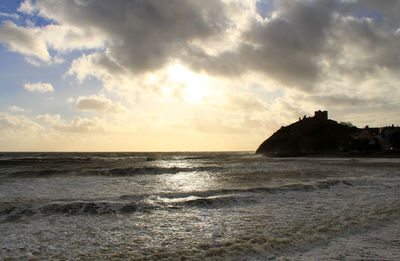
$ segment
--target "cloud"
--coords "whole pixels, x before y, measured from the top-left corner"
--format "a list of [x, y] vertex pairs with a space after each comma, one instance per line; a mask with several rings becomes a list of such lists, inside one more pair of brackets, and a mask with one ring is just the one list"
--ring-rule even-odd
[[43, 114], [45, 115], [40, 115], [36, 116], [36, 118], [45, 122], [53, 124], [58, 124], [62, 122], [61, 117], [59, 114], [52, 115], [48, 114]]
[[[224, 15], [224, 5], [218, 0], [206, 0], [202, 1], [188, 0], [158, 1], [154, 0], [144, 1], [125, 1], [121, 0], [113, 1], [102, 0], [94, 2], [70, 1], [57, 1], [37, 0], [34, 4], [29, 1], [23, 3], [20, 10], [28, 13], [32, 13], [38, 10], [38, 14], [61, 24], [76, 28], [85, 28], [84, 33], [79, 35], [86, 35], [88, 30], [94, 31], [93, 36], [103, 33], [109, 40], [107, 55], [132, 72], [138, 73], [160, 68], [168, 62], [171, 57], [178, 56], [187, 49], [191, 42], [200, 39], [206, 39], [219, 34], [228, 26], [228, 20]], [[79, 43], [83, 43], [94, 37], [89, 37]], [[106, 9], [108, 14], [103, 14]]]
[[283, 1], [275, 1], [275, 12], [271, 19], [260, 20], [253, 18], [250, 28], [242, 34], [241, 42], [236, 50], [228, 51], [216, 56], [208, 55], [200, 50], [192, 50], [185, 59], [194, 69], [206, 71], [210, 73], [231, 76], [241, 75], [249, 71], [258, 71], [282, 83], [288, 87], [293, 87], [308, 91], [312, 90], [320, 75], [318, 58], [327, 50], [326, 43], [326, 30], [330, 28], [330, 23], [333, 12], [337, 9], [334, 1]]
[[6, 17], [10, 18], [19, 19], [19, 15], [14, 13], [8, 13], [0, 12], [0, 16]]
[[22, 132], [26, 133], [31, 136], [44, 129], [43, 128], [43, 127], [25, 116], [21, 115], [11, 115], [7, 113], [1, 112], [0, 113], [0, 133], [22, 133]]
[[[40, 27], [35, 27], [30, 20], [27, 20], [29, 23], [27, 27], [17, 25], [11, 21], [5, 21], [0, 27], [0, 42], [6, 44], [11, 51], [15, 51], [27, 56], [26, 61], [36, 66], [40, 66], [40, 61], [46, 64], [58, 63], [63, 62], [63, 57], [51, 57], [49, 49], [55, 50], [59, 53], [65, 53], [73, 50], [94, 49], [103, 48], [106, 41], [106, 35], [96, 28], [90, 27], [83, 28], [79, 26], [55, 24], [51, 24]], [[18, 9], [25, 12], [32, 13], [32, 11], [28, 12], [28, 8], [22, 8]], [[33, 6], [32, 2], [26, 1], [30, 3], [29, 6]], [[39, 61], [32, 59], [34, 58], [38, 59]]]
[[[79, 49], [96, 48], [95, 52], [83, 55], [73, 62], [68, 73], [77, 77], [80, 81], [91, 75], [105, 82], [119, 83], [115, 80], [122, 75], [133, 77], [149, 72], [154, 72], [166, 67], [172, 62], [178, 61], [196, 71], [203, 71], [215, 76], [237, 77], [253, 71], [261, 73], [285, 87], [308, 92], [316, 91], [327, 78], [332, 80], [331, 71], [350, 73], [361, 77], [367, 73], [374, 73], [377, 68], [398, 69], [400, 63], [396, 51], [399, 41], [397, 21], [392, 10], [397, 8], [397, 4], [390, 2], [378, 7], [377, 1], [365, 1], [359, 2], [318, 0], [308, 1], [296, 1], [283, 0], [274, 2], [274, 10], [264, 19], [257, 12], [257, 6], [263, 5], [260, 1], [220, 1], [216, 0], [196, 1], [175, 0], [171, 1], [109, 1], [103, 0], [94, 2], [38, 0], [34, 2], [26, 1], [20, 6], [20, 11], [30, 14], [36, 14], [56, 22], [41, 29], [41, 37], [47, 47], [63, 52]], [[392, 27], [379, 23], [367, 16], [359, 15], [366, 9], [374, 11], [377, 18], [386, 17], [391, 21]], [[373, 45], [376, 52], [368, 52]], [[102, 11], [107, 9], [107, 16]]]
[[[41, 39], [46, 45], [48, 49], [50, 48], [56, 50], [61, 53], [65, 53], [74, 50], [100, 49], [104, 47], [104, 44], [106, 40], [106, 35], [99, 30], [91, 27], [85, 28], [69, 25], [51, 24], [42, 28], [39, 35]], [[57, 60], [57, 57], [54, 58]]]
[[335, 107], [333, 106], [340, 107], [345, 107], [349, 108], [354, 107], [358, 107], [361, 105], [369, 104], [372, 102], [378, 103], [377, 99], [376, 101], [371, 100], [363, 99], [356, 97], [352, 97], [344, 95], [312, 95], [306, 98], [314, 102], [328, 106]]
[[126, 108], [120, 103], [112, 103], [112, 101], [102, 96], [90, 95], [92, 96], [80, 96], [76, 99], [76, 103], [77, 109], [84, 111], [94, 111], [102, 113], [118, 113], [125, 112]]
[[253, 113], [267, 110], [266, 103], [257, 97], [254, 93], [232, 90], [233, 88], [229, 86], [222, 92], [214, 93], [209, 95], [204, 98], [204, 102], [207, 106], [211, 106], [217, 110], [226, 112], [235, 113], [244, 113], [251, 112]]
[[51, 126], [55, 129], [62, 132], [81, 133], [103, 133], [106, 131], [103, 125], [102, 121], [96, 118], [91, 119], [78, 117], [76, 117], [68, 123], [63, 122], [59, 122]]
[[367, 12], [370, 16], [375, 16], [375, 18], [382, 19], [388, 25], [395, 28], [399, 26], [400, 22], [400, 18], [398, 14], [400, 7], [400, 2], [395, 0], [384, 1], [374, 0], [365, 0], [361, 1], [355, 1], [351, 7], [355, 10]]
[[73, 61], [66, 75], [75, 75], [81, 83], [85, 78], [89, 76], [93, 76], [104, 81], [111, 78], [116, 78], [124, 71], [117, 61], [108, 56], [106, 53], [95, 52], [88, 55], [83, 55]]
[[32, 56], [46, 62], [50, 61], [50, 55], [48, 51], [45, 43], [39, 38], [37, 34], [40, 29], [36, 28], [27, 28], [18, 26], [10, 21], [5, 21], [0, 27], [0, 42], [7, 44], [10, 50], [21, 53], [25, 55]]
[[50, 83], [45, 83], [40, 82], [31, 84], [28, 83], [24, 84], [24, 88], [29, 91], [32, 92], [38, 92], [42, 93], [49, 92], [53, 92], [54, 89]]
[[58, 114], [50, 115], [52, 114], [46, 114], [42, 115], [35, 116], [36, 118], [44, 122], [49, 124], [49, 125], [53, 130], [60, 131], [61, 133], [65, 132], [70, 133], [104, 133], [108, 128], [107, 123], [102, 120], [98, 118], [90, 118], [74, 117], [71, 121], [66, 121]]
[[262, 101], [253, 95], [249, 93], [229, 93], [227, 94], [226, 95], [226, 99], [225, 103], [222, 104], [222, 107], [228, 110], [247, 111], [253, 111], [251, 112], [266, 110], [265, 106]]
[[220, 134], [239, 135], [248, 134], [248, 130], [247, 128], [243, 128], [238, 122], [234, 121], [223, 121], [220, 119], [212, 119], [196, 118], [198, 119], [193, 119], [189, 121], [189, 126], [194, 130], [201, 133], [212, 134]]
[[192, 118], [187, 120], [183, 126], [194, 130], [199, 133], [215, 135], [243, 135], [255, 134], [264, 133], [265, 126], [263, 121], [249, 115], [244, 115], [238, 118], [232, 119], [220, 118], [216, 117], [204, 118]]
[[26, 109], [16, 106], [10, 106], [9, 109], [9, 111], [16, 112], [23, 112], [27, 111]]
[[39, 60], [31, 57], [25, 57], [25, 61], [34, 66], [39, 67], [41, 66], [41, 64]]
[[397, 51], [397, 47], [400, 43], [400, 36], [395, 34], [395, 30], [380, 24], [369, 18], [341, 17], [335, 17], [335, 27], [331, 28], [329, 36], [329, 40], [337, 44], [336, 54], [327, 61], [326, 76], [336, 71], [343, 76], [347, 76], [362, 81], [366, 79], [371, 74], [378, 73], [382, 70], [397, 71], [400, 67], [400, 55]]
[[28, 14], [32, 14], [37, 11], [37, 9], [32, 2], [32, 0], [26, 0], [23, 2], [21, 2], [21, 4], [19, 8], [18, 9], [19, 12], [23, 12]]
[[[399, 11], [399, 6], [392, 1], [388, 1], [387, 8], [374, 8], [380, 1], [358, 1], [357, 4], [322, 0], [316, 1], [284, 1], [275, 1], [275, 9], [272, 16], [264, 20], [252, 19], [252, 25], [242, 35], [237, 49], [224, 52], [218, 55], [211, 55], [199, 49], [193, 49], [183, 58], [194, 70], [205, 71], [211, 74], [232, 77], [237, 77], [252, 71], [257, 71], [275, 80], [285, 88], [291, 88], [306, 92], [316, 92], [325, 83], [334, 84], [338, 77], [348, 76], [363, 81], [367, 75], [377, 74], [381, 70], [398, 71], [400, 64], [400, 56], [397, 50], [400, 43], [400, 38], [398, 33], [399, 23], [394, 21], [390, 9]], [[374, 13], [373, 17], [368, 17], [369, 12], [362, 16], [366, 6]], [[392, 23], [386, 24], [386, 13]]]

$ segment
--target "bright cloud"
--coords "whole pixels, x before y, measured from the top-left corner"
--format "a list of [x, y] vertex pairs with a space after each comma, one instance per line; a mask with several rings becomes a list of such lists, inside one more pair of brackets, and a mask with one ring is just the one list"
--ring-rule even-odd
[[19, 15], [14, 13], [10, 13], [12, 14], [8, 13], [0, 12], [0, 16], [12, 18], [17, 19], [19, 18]]
[[16, 112], [23, 112], [27, 111], [25, 109], [18, 106], [12, 105], [14, 106], [10, 106], [9, 109], [9, 111]]
[[38, 132], [43, 130], [43, 127], [37, 123], [27, 117], [23, 115], [13, 115], [6, 113], [0, 112], [0, 133], [4, 134], [11, 133], [11, 134], [16, 133], [24, 133], [30, 135], [36, 134]]
[[98, 118], [90, 119], [78, 117], [75, 117], [72, 121], [68, 123], [60, 122], [52, 126], [55, 129], [63, 132], [82, 133], [98, 133], [105, 132], [105, 130], [101, 123], [101, 120], [97, 119]]
[[38, 92], [42, 93], [49, 92], [53, 92], [53, 87], [50, 83], [46, 83], [38, 82], [39, 83], [34, 83], [32, 84], [28, 83], [24, 84], [24, 88], [29, 91], [32, 92]]
[[40, 39], [39, 40], [37, 33], [41, 30], [38, 28], [27, 28], [18, 26], [11, 21], [7, 21], [2, 25], [0, 27], [0, 42], [7, 44], [10, 50], [26, 55], [35, 57], [41, 60], [46, 62], [50, 61], [50, 55], [48, 51], [45, 43]]
[[93, 95], [88, 97], [84, 96], [79, 96], [76, 101], [77, 110], [78, 109], [84, 111], [95, 111], [103, 113], [118, 113], [125, 112], [126, 108], [120, 103], [114, 103], [110, 100], [104, 97], [105, 96], [99, 96]]

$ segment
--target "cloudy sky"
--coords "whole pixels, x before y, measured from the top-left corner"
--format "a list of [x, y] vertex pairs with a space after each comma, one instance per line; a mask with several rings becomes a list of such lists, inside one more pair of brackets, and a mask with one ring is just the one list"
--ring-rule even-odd
[[371, 126], [400, 125], [400, 1], [393, 0], [146, 0], [0, 0], [0, 151], [110, 151], [255, 150], [260, 143], [282, 125], [287, 125], [304, 115], [312, 115], [314, 110], [325, 109], [329, 111], [329, 117], [338, 121], [349, 121], [360, 127]]

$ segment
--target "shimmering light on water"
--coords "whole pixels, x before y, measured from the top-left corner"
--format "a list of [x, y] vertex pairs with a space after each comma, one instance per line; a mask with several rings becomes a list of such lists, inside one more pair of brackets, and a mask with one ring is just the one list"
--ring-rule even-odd
[[171, 190], [185, 192], [196, 191], [200, 191], [215, 187], [215, 177], [207, 172], [193, 172], [187, 173], [182, 172], [172, 175], [165, 175], [164, 182]]

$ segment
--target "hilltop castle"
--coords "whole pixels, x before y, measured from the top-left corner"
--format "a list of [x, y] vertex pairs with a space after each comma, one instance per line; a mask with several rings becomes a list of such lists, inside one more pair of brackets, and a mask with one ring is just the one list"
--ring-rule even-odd
[[323, 111], [319, 110], [314, 112], [314, 116], [313, 117], [309, 117], [309, 118], [305, 115], [304, 114], [303, 118], [299, 118], [299, 121], [307, 119], [317, 120], [320, 121], [324, 121], [328, 120], [328, 111]]
[[319, 110], [314, 112], [314, 117], [312, 117], [316, 120], [328, 120], [328, 111], [323, 111]]

